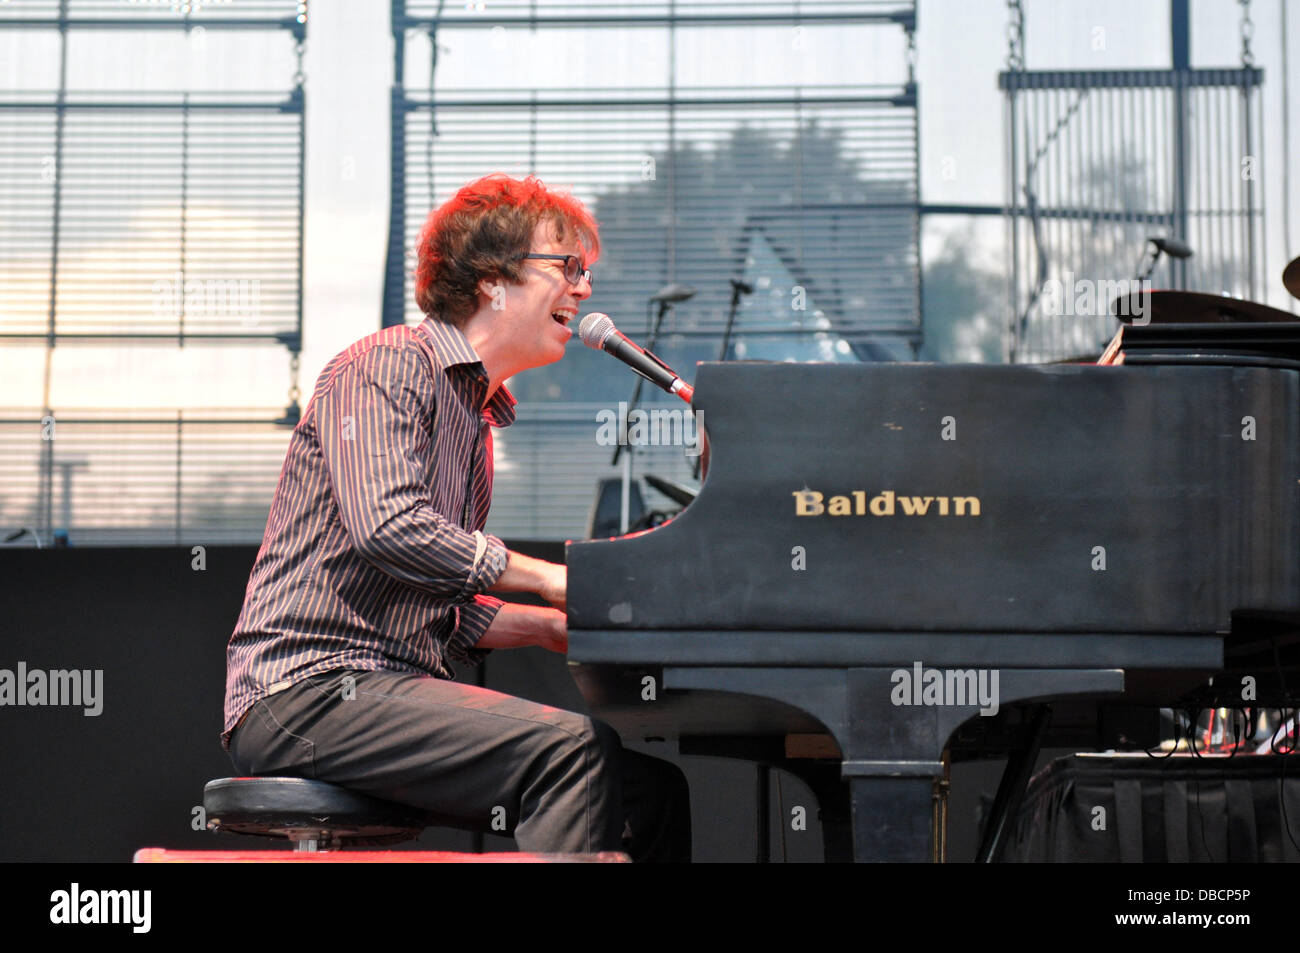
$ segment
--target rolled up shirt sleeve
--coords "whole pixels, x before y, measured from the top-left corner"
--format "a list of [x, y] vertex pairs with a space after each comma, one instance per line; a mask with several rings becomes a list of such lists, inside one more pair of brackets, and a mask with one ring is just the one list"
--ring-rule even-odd
[[448, 656], [455, 660], [472, 664], [478, 664], [490, 653], [491, 649], [479, 649], [474, 647], [490, 626], [504, 603], [501, 599], [484, 595], [476, 595], [471, 602], [457, 607], [457, 625], [447, 644]]
[[318, 439], [329, 474], [340, 519], [358, 553], [376, 567], [407, 584], [450, 601], [468, 601], [494, 584], [505, 568], [506, 550], [499, 538], [465, 530], [432, 508], [427, 489], [434, 466], [432, 428], [436, 409], [432, 384], [417, 352], [405, 348], [374, 347], [360, 355], [336, 377], [332, 387], [318, 396], [315, 410]]

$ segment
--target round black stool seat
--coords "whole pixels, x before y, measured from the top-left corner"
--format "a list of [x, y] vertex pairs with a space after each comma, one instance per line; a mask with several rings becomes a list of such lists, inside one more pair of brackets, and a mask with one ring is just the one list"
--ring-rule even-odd
[[432, 821], [431, 815], [419, 809], [386, 801], [325, 782], [291, 777], [246, 777], [212, 780], [204, 787], [204, 808], [209, 829], [245, 834], [286, 838], [307, 849], [319, 847], [370, 846], [396, 843], [417, 837]]

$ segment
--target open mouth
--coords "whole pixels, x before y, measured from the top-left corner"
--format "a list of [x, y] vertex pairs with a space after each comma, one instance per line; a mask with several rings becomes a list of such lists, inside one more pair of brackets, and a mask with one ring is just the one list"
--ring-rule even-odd
[[567, 326], [574, 316], [568, 312], [558, 311], [551, 314], [552, 319], [563, 326]]

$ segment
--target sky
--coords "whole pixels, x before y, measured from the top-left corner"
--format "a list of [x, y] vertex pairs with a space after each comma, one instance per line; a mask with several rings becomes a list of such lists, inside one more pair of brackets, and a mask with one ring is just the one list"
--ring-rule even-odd
[[[393, 44], [386, 0], [313, 0], [304, 59], [307, 95], [305, 337], [301, 371], [303, 402], [328, 358], [378, 327], [388, 216], [388, 110]], [[1004, 200], [1003, 103], [995, 79], [1007, 60], [1005, 0], [922, 0], [919, 7], [917, 76], [920, 90], [921, 184], [924, 203], [1000, 203]], [[55, 407], [206, 407], [275, 409], [286, 404], [287, 359], [280, 348], [154, 347], [119, 348], [59, 347], [52, 356], [52, 400]], [[440, 88], [537, 86], [619, 88], [661, 86], [669, 51], [661, 35], [615, 31], [496, 31], [474, 29], [443, 32], [438, 75]], [[680, 37], [675, 55], [685, 86], [897, 83], [906, 72], [897, 27], [806, 28], [796, 38], [790, 27], [699, 30]], [[201, 88], [287, 89], [294, 70], [292, 43], [282, 35], [223, 37], [210, 30], [207, 36], [133, 36], [130, 56], [108, 44], [81, 40], [71, 56], [73, 88]], [[1026, 64], [1029, 69], [1163, 67], [1170, 57], [1167, 0], [1026, 0]], [[1265, 70], [1266, 178], [1268, 183], [1267, 302], [1285, 307], [1288, 301], [1278, 276], [1287, 260], [1300, 252], [1300, 182], [1291, 188], [1291, 248], [1283, 247], [1282, 174], [1296, 167], [1282, 149], [1280, 0], [1254, 0], [1254, 60]], [[1192, 65], [1236, 67], [1241, 56], [1236, 0], [1192, 0]], [[58, 50], [52, 33], [0, 31], [0, 83], [11, 89], [49, 89]], [[0, 346], [0, 408], [39, 408], [45, 356], [43, 347]], [[984, 267], [1001, 269], [1003, 225], [996, 219], [983, 223], [975, 256]], [[428, 45], [421, 36], [408, 44], [408, 82], [427, 84]], [[953, 220], [927, 221], [923, 252], [935, 255]], [[1289, 51], [1300, 53], [1300, 2], [1290, 0]], [[1300, 121], [1300, 64], [1290, 64], [1290, 108]], [[112, 255], [111, 233], [102, 252]]]

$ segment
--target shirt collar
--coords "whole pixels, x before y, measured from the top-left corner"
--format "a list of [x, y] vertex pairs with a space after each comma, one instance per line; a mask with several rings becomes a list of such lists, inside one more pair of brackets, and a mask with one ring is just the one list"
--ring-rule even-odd
[[[460, 368], [486, 385], [487, 377], [481, 360], [465, 335], [458, 327], [427, 315], [419, 326], [429, 335], [436, 354], [444, 370], [449, 370], [454, 367]], [[494, 427], [505, 427], [514, 422], [516, 400], [503, 383], [497, 389], [482, 411]]]
[[485, 409], [484, 414], [492, 425], [499, 428], [508, 426], [513, 423], [516, 417], [515, 405], [516, 400], [503, 383], [498, 388]]
[[427, 316], [419, 327], [429, 334], [438, 356], [444, 368], [452, 366], [478, 364], [481, 370], [481, 360], [463, 332], [452, 324]]

